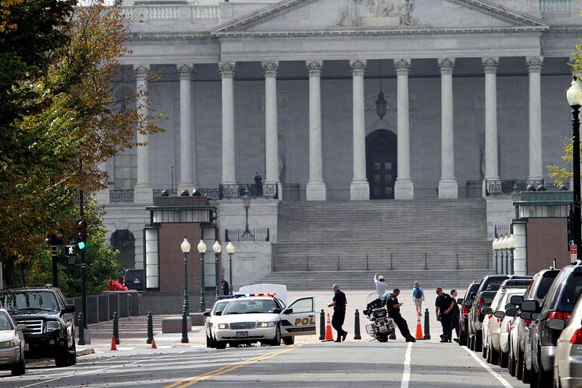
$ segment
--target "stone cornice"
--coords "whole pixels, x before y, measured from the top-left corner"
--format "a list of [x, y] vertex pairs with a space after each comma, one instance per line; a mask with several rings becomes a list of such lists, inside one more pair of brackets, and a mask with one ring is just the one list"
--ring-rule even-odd
[[[214, 34], [224, 34], [237, 31], [243, 31], [295, 9], [312, 3], [319, 0], [287, 0], [272, 5], [256, 12], [248, 16], [217, 26], [214, 30]], [[548, 27], [542, 20], [523, 13], [518, 13], [499, 5], [495, 5], [482, 0], [445, 0], [483, 13], [518, 26], [525, 26], [546, 28]]]

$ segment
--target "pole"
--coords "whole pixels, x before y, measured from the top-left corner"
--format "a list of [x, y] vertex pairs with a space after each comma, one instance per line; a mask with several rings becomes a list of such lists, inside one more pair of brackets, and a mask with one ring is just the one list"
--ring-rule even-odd
[[219, 300], [220, 294], [220, 253], [216, 252], [215, 253], [215, 301]]
[[183, 253], [184, 261], [184, 283], [183, 306], [182, 329], [182, 334], [181, 343], [189, 343], [188, 335], [187, 320], [189, 313], [189, 305], [188, 284], [188, 280], [187, 257], [187, 253], [185, 252]]
[[229, 295], [231, 295], [233, 294], [232, 289], [233, 291], [232, 274], [232, 253], [229, 253], [229, 282]]
[[58, 287], [58, 279], [57, 258], [57, 246], [53, 245], [50, 246], [50, 247], [52, 263], [52, 283], [54, 287]]
[[249, 206], [245, 206], [245, 229], [244, 233], [245, 235], [249, 235], [250, 233], [248, 221], [248, 214]]
[[573, 185], [574, 191], [573, 206], [574, 210], [573, 214], [572, 227], [574, 242], [577, 248], [577, 260], [581, 260], [582, 256], [581, 247], [581, 235], [580, 231], [581, 223], [581, 209], [580, 186], [580, 121], [579, 117], [580, 105], [571, 105], [572, 113], [573, 148]]
[[204, 253], [200, 253], [201, 259], [201, 279], [200, 300], [200, 309], [203, 313], [206, 309], [205, 288], [205, 282], [204, 261]]
[[[84, 329], [83, 334], [83, 338], [79, 337], [78, 345], [83, 345], [88, 344], [84, 336], [88, 333], [87, 320], [86, 322], [87, 310], [87, 301], [86, 284], [87, 280], [86, 275], [86, 264], [85, 249], [81, 249], [81, 288], [82, 310], [82, 318], [80, 324]], [[84, 220], [84, 194], [83, 189], [79, 189], [79, 194], [80, 216], [81, 220]]]

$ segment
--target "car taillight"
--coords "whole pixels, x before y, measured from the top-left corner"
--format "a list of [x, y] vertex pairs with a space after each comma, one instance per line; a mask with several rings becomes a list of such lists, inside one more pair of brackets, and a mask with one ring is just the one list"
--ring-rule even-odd
[[463, 306], [463, 311], [461, 312], [465, 315], [467, 315], [469, 313], [470, 309], [470, 307], [468, 306]]
[[562, 319], [567, 320], [570, 318], [571, 314], [572, 313], [566, 312], [552, 312], [548, 315], [548, 319]]
[[484, 300], [480, 298], [479, 298], [477, 302], [478, 307], [479, 306], [484, 304]]
[[524, 319], [524, 323], [527, 325], [531, 324], [532, 320], [530, 319]]
[[503, 318], [497, 318], [497, 323], [499, 323], [500, 324], [503, 320]]
[[570, 340], [570, 343], [573, 344], [582, 344], [582, 327], [577, 329]]

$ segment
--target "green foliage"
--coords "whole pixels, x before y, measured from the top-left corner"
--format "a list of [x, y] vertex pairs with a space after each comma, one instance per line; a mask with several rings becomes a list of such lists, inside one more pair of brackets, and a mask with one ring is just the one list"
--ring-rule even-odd
[[[109, 279], [117, 279], [120, 270], [117, 260], [118, 251], [112, 250], [105, 240], [105, 230], [101, 223], [101, 215], [97, 213], [95, 203], [91, 200], [86, 208], [88, 227], [88, 243], [85, 253], [87, 284], [87, 295], [94, 295], [102, 293]], [[69, 265], [63, 251], [58, 252], [59, 258], [58, 265], [58, 278], [59, 286], [67, 296], [76, 296], [81, 294], [81, 252], [77, 252], [75, 264]], [[20, 284], [35, 285], [48, 284], [52, 282], [52, 259], [50, 254], [47, 250], [43, 250], [25, 265], [23, 270], [24, 280], [18, 279]], [[70, 239], [67, 243], [73, 243]]]

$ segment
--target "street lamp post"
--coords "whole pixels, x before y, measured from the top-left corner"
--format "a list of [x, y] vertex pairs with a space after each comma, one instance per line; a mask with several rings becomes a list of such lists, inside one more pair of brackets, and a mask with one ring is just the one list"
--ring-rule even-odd
[[581, 247], [581, 209], [580, 186], [580, 123], [579, 114], [582, 103], [582, 90], [579, 81], [575, 79], [571, 82], [571, 86], [567, 91], [567, 97], [568, 103], [571, 108], [572, 120], [573, 161], [573, 211], [570, 228], [572, 230], [574, 242], [577, 248], [577, 260], [581, 260], [582, 256]]
[[189, 316], [189, 306], [188, 283], [188, 271], [187, 266], [188, 260], [188, 253], [190, 252], [191, 246], [186, 237], [184, 239], [180, 246], [183, 254], [184, 262], [184, 286], [183, 305], [182, 328], [182, 336], [181, 343], [189, 343], [187, 325], [187, 320]]
[[222, 248], [220, 244], [217, 239], [213, 245], [213, 249], [215, 256], [215, 301], [219, 300], [220, 294], [220, 256], [222, 249]]
[[232, 279], [232, 256], [235, 252], [235, 248], [232, 242], [228, 242], [226, 249], [228, 254], [229, 254], [229, 295], [232, 295], [233, 286]]
[[499, 242], [499, 237], [498, 239], [497, 237], [493, 240], [492, 245], [494, 256], [494, 266], [495, 274], [498, 274], [498, 266]]
[[510, 259], [510, 268], [509, 273], [510, 275], [514, 275], [515, 268], [514, 264], [515, 256], [515, 250], [517, 243], [517, 239], [512, 233], [509, 237], [508, 244]]
[[200, 300], [200, 309], [203, 313], [206, 309], [205, 287], [205, 283], [204, 260], [204, 256], [206, 252], [207, 247], [202, 238], [197, 246], [197, 249], [200, 255], [201, 265], [201, 277]]
[[249, 241], [253, 239], [253, 236], [251, 232], [250, 232], [248, 220], [248, 213], [250, 206], [251, 201], [251, 197], [249, 192], [248, 187], [246, 187], [242, 197], [243, 203], [245, 210], [245, 229], [241, 237], [241, 240], [245, 241]]

